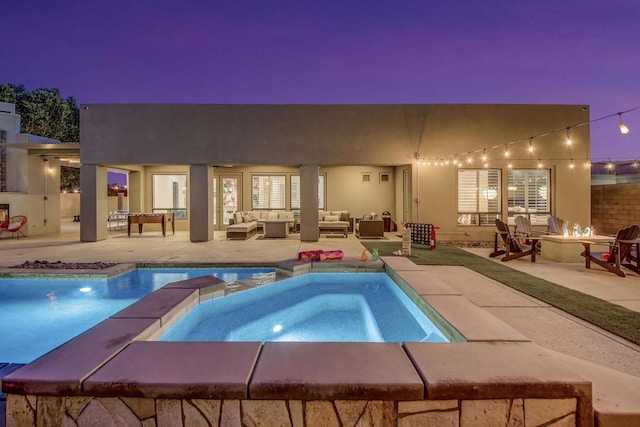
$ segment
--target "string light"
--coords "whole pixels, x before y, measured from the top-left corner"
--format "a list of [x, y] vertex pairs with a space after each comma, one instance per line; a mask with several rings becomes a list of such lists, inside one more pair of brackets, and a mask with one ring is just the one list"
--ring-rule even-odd
[[512, 163], [509, 161], [507, 165], [507, 166], [510, 170], [512, 167]]
[[621, 134], [625, 134], [625, 135], [629, 133], [629, 129], [627, 125], [623, 123], [621, 118], [622, 114], [621, 112], [617, 113], [617, 114], [619, 118], [619, 127]]
[[570, 169], [574, 169], [574, 167], [573, 158], [571, 158], [569, 166]]
[[538, 168], [541, 169], [543, 165], [541, 159], [538, 159]]
[[[533, 147], [533, 139], [564, 131], [565, 133], [565, 144], [570, 151], [573, 144], [571, 133], [572, 129], [616, 116], [618, 115], [620, 132], [627, 135], [630, 131], [629, 128], [622, 120], [621, 116], [640, 109], [640, 105], [636, 107], [604, 116], [578, 123], [574, 123], [570, 125], [532, 135], [527, 138], [520, 139], [511, 141], [507, 143], [503, 142], [497, 145], [486, 147], [482, 149], [482, 162], [487, 168], [487, 150], [491, 150], [504, 147], [504, 154], [505, 158], [511, 158], [513, 154], [509, 150], [508, 145], [514, 144], [520, 142], [529, 141], [529, 145], [528, 150], [530, 154], [539, 151]], [[443, 166], [446, 158], [446, 164], [449, 164], [450, 158], [463, 156], [466, 154], [452, 153], [445, 157], [434, 159], [433, 165]], [[478, 152], [479, 150], [469, 151], [466, 155], [466, 164], [473, 164], [473, 157], [472, 153]], [[462, 161], [451, 160], [455, 165], [460, 166]], [[592, 167], [591, 162], [588, 160], [584, 167]], [[567, 160], [565, 158], [554, 160]]]

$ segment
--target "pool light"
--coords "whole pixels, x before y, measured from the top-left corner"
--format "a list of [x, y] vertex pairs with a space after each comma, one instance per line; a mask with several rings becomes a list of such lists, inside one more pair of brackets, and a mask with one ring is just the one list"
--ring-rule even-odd
[[273, 327], [272, 332], [277, 333], [281, 331], [282, 329], [282, 325], [280, 324], [278, 324]]
[[79, 289], [80, 292], [87, 293], [91, 291], [93, 289], [90, 287], [83, 287]]

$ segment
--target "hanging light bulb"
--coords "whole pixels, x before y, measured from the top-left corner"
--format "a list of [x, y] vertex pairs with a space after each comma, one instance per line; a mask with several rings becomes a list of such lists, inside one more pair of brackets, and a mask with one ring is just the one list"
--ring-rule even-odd
[[533, 142], [533, 137], [531, 137], [529, 141], [529, 149], [528, 147], [529, 153], [533, 153], [534, 149], [533, 148], [532, 140]]
[[543, 165], [541, 159], [538, 159], [538, 168], [541, 169]]
[[570, 159], [570, 161], [569, 168], [571, 169], [575, 168], [574, 167], [573, 159]]
[[512, 163], [509, 161], [507, 165], [507, 166], [510, 170], [512, 167]]
[[483, 161], [486, 161], [487, 158], [486, 153], [486, 149], [483, 149], [483, 153], [482, 158]]
[[504, 152], [505, 158], [508, 158], [509, 157], [509, 153], [507, 144], [505, 144], [505, 147]]
[[622, 113], [617, 113], [619, 117], [619, 126], [621, 134], [627, 134], [629, 133], [629, 129], [627, 125], [626, 125], [622, 122], [621, 117]]
[[473, 163], [472, 162], [471, 152], [468, 152], [467, 163], [469, 164]]
[[592, 165], [590, 161], [586, 161], [588, 162], [585, 162], [585, 167], [587, 168], [591, 168], [591, 164]]
[[568, 126], [566, 129], [566, 144], [567, 146], [571, 146], [572, 142], [570, 135], [570, 129]]

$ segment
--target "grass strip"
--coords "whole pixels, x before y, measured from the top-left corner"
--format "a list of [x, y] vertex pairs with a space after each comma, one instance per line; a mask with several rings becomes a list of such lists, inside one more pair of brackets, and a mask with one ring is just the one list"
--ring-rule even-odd
[[[425, 249], [418, 247], [412, 247], [412, 255], [409, 259], [419, 265], [439, 265], [464, 266], [483, 275], [549, 304], [636, 344], [640, 345], [640, 313], [622, 307], [583, 293], [573, 290], [516, 270], [450, 245], [439, 243], [436, 250]], [[380, 256], [393, 256], [393, 251], [401, 248], [401, 242], [361, 242], [370, 251], [377, 248]]]

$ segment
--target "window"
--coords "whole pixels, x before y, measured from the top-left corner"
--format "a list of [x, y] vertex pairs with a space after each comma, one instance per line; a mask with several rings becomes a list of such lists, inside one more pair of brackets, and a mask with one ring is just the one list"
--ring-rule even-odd
[[[300, 175], [292, 175], [290, 179], [291, 203], [291, 210], [300, 209]], [[325, 209], [325, 175], [318, 175], [318, 208], [322, 210]]]
[[458, 169], [458, 225], [472, 225], [491, 226], [495, 225], [495, 218], [501, 218], [501, 169]]
[[508, 214], [510, 222], [518, 215], [528, 216], [532, 225], [546, 225], [548, 216], [551, 212], [549, 198], [550, 170], [532, 169], [530, 170], [510, 170], [508, 173]]
[[152, 212], [157, 213], [174, 213], [176, 219], [187, 219], [187, 174], [172, 175], [155, 174], [151, 176], [153, 188], [152, 193]]
[[286, 205], [286, 200], [285, 175], [254, 175], [252, 178], [252, 209], [277, 209], [284, 210]]

